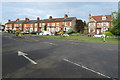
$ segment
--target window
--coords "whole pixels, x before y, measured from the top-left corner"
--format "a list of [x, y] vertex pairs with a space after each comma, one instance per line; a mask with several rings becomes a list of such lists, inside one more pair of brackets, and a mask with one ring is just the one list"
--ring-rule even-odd
[[34, 25], [30, 24], [30, 28], [31, 27]]
[[105, 27], [108, 26], [108, 22], [103, 22], [102, 25], [103, 26]]
[[35, 23], [35, 27], [37, 28], [37, 23]]
[[53, 28], [52, 26], [51, 31], [54, 31], [54, 27]]
[[104, 16], [103, 15], [102, 20], [106, 20], [106, 16]]
[[30, 32], [34, 31], [33, 30], [33, 28], [30, 28]]
[[68, 26], [68, 22], [65, 22], [65, 26]]
[[45, 26], [45, 23], [42, 23], [42, 27]]
[[35, 33], [37, 30], [37, 28], [34, 28]]
[[52, 26], [55, 26], [55, 23], [52, 23]]
[[91, 27], [89, 32], [93, 32], [95, 30], [92, 28]]
[[56, 26], [59, 26], [59, 23], [56, 23]]
[[89, 26], [95, 26], [95, 23], [89, 23]]
[[47, 31], [50, 31], [50, 28], [48, 26]]
[[44, 27], [42, 27], [42, 31], [44, 31]]
[[59, 27], [56, 27], [56, 31], [59, 31]]
[[66, 23], [62, 22], [62, 26], [64, 26], [64, 24]]
[[48, 23], [48, 26], [50, 26], [50, 23]]

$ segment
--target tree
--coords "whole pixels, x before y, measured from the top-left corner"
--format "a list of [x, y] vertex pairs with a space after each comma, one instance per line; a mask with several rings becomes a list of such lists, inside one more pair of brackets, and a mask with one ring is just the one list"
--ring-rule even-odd
[[45, 32], [47, 29], [47, 25], [45, 25], [44, 28]]
[[113, 27], [114, 28], [110, 29], [110, 31], [112, 34], [120, 36], [120, 13], [116, 13], [116, 16], [114, 16], [112, 21]]

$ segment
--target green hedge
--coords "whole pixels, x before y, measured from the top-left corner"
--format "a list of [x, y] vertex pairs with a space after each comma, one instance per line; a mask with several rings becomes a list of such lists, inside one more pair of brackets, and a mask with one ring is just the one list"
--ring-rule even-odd
[[106, 31], [104, 34], [107, 36], [113, 36], [115, 35], [110, 32], [110, 31]]

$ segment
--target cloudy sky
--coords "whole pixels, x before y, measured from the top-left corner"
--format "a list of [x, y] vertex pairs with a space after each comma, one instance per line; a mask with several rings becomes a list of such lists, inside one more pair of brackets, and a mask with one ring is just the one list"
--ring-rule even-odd
[[63, 14], [68, 14], [69, 17], [77, 17], [79, 19], [83, 19], [81, 20], [85, 21], [83, 20], [88, 21], [88, 14], [91, 13], [93, 15], [108, 15], [112, 13], [110, 12], [117, 11], [118, 7], [118, 3], [116, 2], [3, 2], [2, 5], [2, 22], [3, 24], [7, 22], [8, 19], [15, 20], [17, 19], [15, 18], [25, 19], [23, 18], [27, 17], [31, 19], [36, 19], [36, 17], [40, 17], [41, 19], [45, 19], [49, 17], [49, 16], [53, 16], [53, 18], [62, 17], [65, 15]]

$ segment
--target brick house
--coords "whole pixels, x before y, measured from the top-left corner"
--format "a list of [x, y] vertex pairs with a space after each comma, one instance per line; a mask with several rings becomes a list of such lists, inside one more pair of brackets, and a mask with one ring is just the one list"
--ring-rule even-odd
[[112, 26], [112, 22], [111, 24], [112, 19], [112, 15], [105, 15], [95, 16], [91, 16], [91, 14], [89, 14], [88, 28], [88, 32], [93, 34], [97, 34], [102, 33], [107, 30], [111, 28]]
[[[74, 31], [78, 32], [79, 31], [84, 27], [83, 24], [82, 20], [77, 20], [77, 18], [75, 17], [68, 17], [67, 13], [66, 15], [65, 13], [64, 18], [54, 18], [51, 16], [48, 17], [50, 18], [41, 20], [40, 19], [38, 16], [36, 20], [31, 20], [27, 18], [24, 19], [26, 20], [22, 20], [16, 19], [18, 20], [14, 21], [13, 25], [14, 24], [12, 29], [16, 27], [17, 27], [21, 30], [25, 32], [30, 32], [28, 33], [35, 32], [44, 32], [44, 31], [46, 27], [46, 31], [49, 31], [54, 33], [55, 32], [59, 32], [60, 30], [65, 31], [67, 31], [72, 28]], [[7, 25], [10, 23], [6, 23]]]
[[19, 18], [17, 19], [16, 20], [14, 23], [13, 31], [14, 29], [15, 31], [19, 30], [23, 31], [24, 23], [25, 21], [26, 23], [26, 19], [24, 20], [20, 20]]
[[5, 31], [9, 30], [13, 30], [15, 21], [8, 20], [8, 21], [5, 25]]

